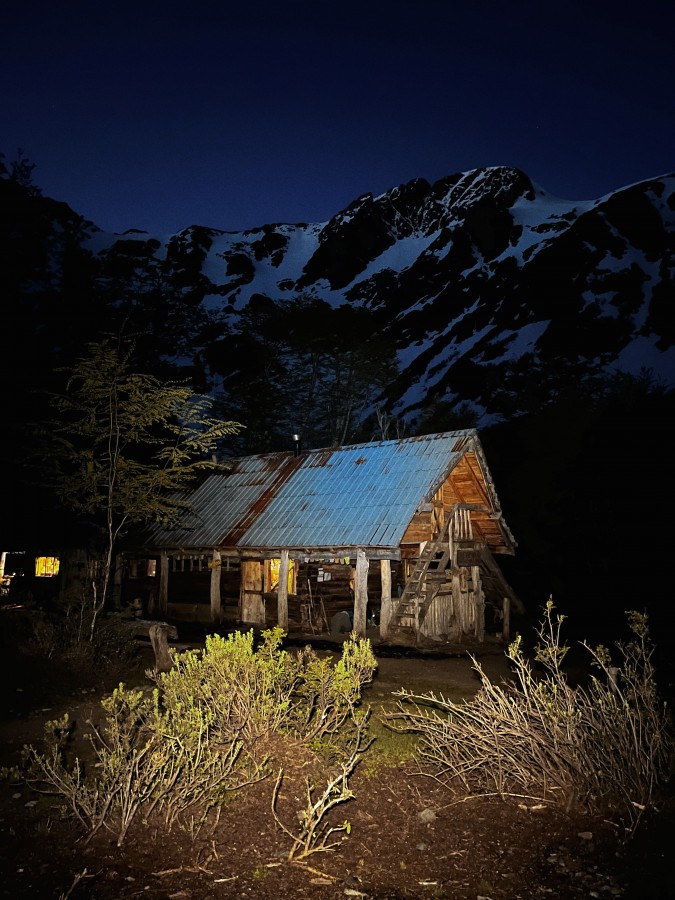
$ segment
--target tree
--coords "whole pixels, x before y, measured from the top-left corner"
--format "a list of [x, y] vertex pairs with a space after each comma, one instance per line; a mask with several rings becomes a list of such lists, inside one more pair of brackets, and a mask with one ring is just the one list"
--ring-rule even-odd
[[171, 524], [186, 505], [178, 496], [202, 471], [213, 466], [212, 455], [223, 437], [237, 433], [243, 427], [237, 422], [220, 420], [210, 415], [211, 399], [193, 394], [189, 386], [132, 371], [132, 351], [105, 341], [88, 345], [88, 354], [69, 369], [65, 393], [52, 397], [52, 407], [58, 414], [58, 421], [50, 423], [50, 479], [61, 502], [76, 513], [88, 517], [99, 538], [100, 570], [97, 579], [92, 579], [91, 632], [93, 636], [97, 616], [105, 606], [109, 590], [116, 544], [130, 525], [154, 521]]
[[276, 301], [255, 294], [237, 316], [230, 331], [208, 347], [205, 357], [210, 370], [221, 377], [225, 405], [247, 421], [245, 452], [262, 452], [289, 447], [291, 434], [299, 432], [304, 447], [339, 445], [362, 433], [364, 418], [376, 408], [384, 390], [397, 375], [396, 350], [392, 340], [382, 335], [381, 320], [369, 309], [345, 305], [335, 308], [323, 300], [302, 295], [290, 301]]
[[288, 305], [285, 319], [287, 340], [292, 361], [288, 367], [290, 387], [288, 394], [296, 399], [291, 409], [295, 422], [295, 429], [312, 438], [316, 444], [341, 445], [354, 438], [366, 414], [373, 411], [384, 390], [397, 375], [396, 351], [393, 341], [382, 334], [380, 322], [375, 314], [366, 308], [347, 305], [332, 307], [324, 301], [314, 298], [299, 297]]
[[22, 148], [18, 148], [15, 157], [7, 163], [5, 161], [5, 155], [0, 152], [0, 178], [6, 178], [25, 189], [33, 196], [38, 196], [42, 193], [33, 181], [32, 173], [37, 166], [28, 157]]

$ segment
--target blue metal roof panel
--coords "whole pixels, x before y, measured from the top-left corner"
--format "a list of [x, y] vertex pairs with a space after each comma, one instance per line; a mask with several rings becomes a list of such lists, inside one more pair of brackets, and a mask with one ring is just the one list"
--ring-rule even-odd
[[279, 489], [237, 542], [241, 548], [371, 546], [394, 547], [399, 544], [418, 506], [438, 488], [461, 454], [457, 448], [462, 439], [474, 433], [463, 431], [407, 439], [348, 446], [331, 450], [312, 451], [303, 458], [299, 469]]

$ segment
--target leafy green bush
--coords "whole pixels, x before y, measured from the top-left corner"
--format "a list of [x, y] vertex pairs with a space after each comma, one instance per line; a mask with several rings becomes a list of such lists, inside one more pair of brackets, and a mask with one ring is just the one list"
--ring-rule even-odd
[[217, 635], [207, 636], [204, 650], [187, 651], [174, 657], [174, 666], [170, 671], [156, 675], [166, 707], [181, 709], [195, 707], [209, 711], [215, 741], [224, 742], [239, 738], [251, 752], [259, 738], [282, 729], [289, 721], [291, 700], [301, 669], [300, 660], [281, 648], [284, 631], [276, 628], [263, 633], [262, 645], [255, 649], [253, 631], [246, 633], [236, 632], [224, 637]]
[[39, 752], [30, 746], [26, 751], [29, 782], [63, 796], [87, 832], [93, 836], [102, 826], [116, 834], [118, 845], [123, 842], [129, 827], [141, 810], [145, 819], [157, 809], [169, 829], [182, 814], [197, 810], [201, 822], [229, 791], [235, 790], [256, 774], [237, 766], [242, 744], [234, 741], [225, 747], [215, 747], [210, 739], [210, 715], [199, 708], [162, 707], [157, 689], [150, 697], [141, 690], [129, 691], [121, 685], [101, 703], [106, 714], [104, 725], [99, 729], [93, 726], [87, 736], [93, 748], [95, 763], [87, 772], [78, 758], [70, 768], [66, 761], [67, 742], [72, 728], [67, 716], [46, 725], [47, 751]]
[[369, 640], [352, 638], [344, 643], [341, 658], [334, 663], [329, 659], [319, 659], [310, 648], [306, 648], [300, 661], [301, 671], [295, 690], [295, 702], [293, 706], [292, 727], [303, 739], [316, 745], [318, 741], [334, 738], [349, 724], [358, 722], [359, 717], [358, 706], [360, 702], [362, 687], [371, 682], [376, 666]]
[[584, 643], [598, 674], [591, 677], [588, 685], [571, 688], [561, 667], [568, 649], [561, 641], [562, 615], [554, 616], [552, 601], [548, 601], [538, 633], [535, 661], [544, 666], [541, 676], [522, 652], [519, 638], [507, 650], [514, 669], [515, 684], [493, 685], [474, 659], [483, 687], [469, 703], [457, 704], [431, 693], [418, 695], [399, 690], [397, 710], [384, 716], [393, 728], [419, 733], [418, 756], [429, 772], [447, 784], [456, 779], [471, 793], [515, 794], [571, 804], [577, 802], [589, 809], [619, 816], [635, 827], [643, 811], [654, 802], [657, 789], [666, 781], [673, 748], [673, 736], [669, 711], [658, 695], [651, 658], [653, 652], [645, 616], [634, 611], [628, 614], [633, 640], [617, 644], [619, 664], [613, 667], [607, 648], [592, 649]]
[[152, 693], [119, 687], [101, 702], [106, 717], [100, 729], [91, 724], [88, 735], [96, 762], [86, 770], [79, 758], [69, 767], [67, 753], [70, 725], [66, 718], [48, 725], [46, 751], [27, 748], [28, 782], [63, 796], [90, 835], [104, 827], [115, 833], [120, 845], [137, 816], [159, 815], [169, 829], [176, 822], [203, 822], [211, 810], [218, 812], [225, 795], [264, 776], [266, 760], [256, 747], [261, 739], [273, 734], [288, 734], [307, 741], [323, 734], [332, 734], [352, 717], [358, 736], [358, 753], [362, 752], [364, 722], [356, 722], [356, 708], [362, 685], [371, 679], [376, 664], [368, 640], [345, 641], [342, 659], [333, 667], [307, 650], [295, 656], [280, 648], [284, 632], [277, 628], [264, 632], [261, 646], [254, 648], [253, 633], [207, 637], [205, 649], [176, 655], [172, 671], [156, 674], [157, 686]]
[[80, 614], [81, 608], [60, 606], [48, 609], [28, 607], [3, 609], [0, 629], [3, 648], [3, 664], [10, 679], [15, 676], [12, 670], [27, 671], [31, 666], [38, 675], [29, 686], [34, 693], [57, 684], [85, 686], [99, 683], [102, 674], [114, 675], [115, 680], [127, 678], [140, 662], [138, 647], [132, 633], [119, 616], [113, 614], [100, 618], [92, 639], [89, 639], [89, 626]]
[[188, 651], [175, 657], [173, 670], [156, 676], [166, 704], [172, 706], [195, 702], [212, 710], [214, 734], [217, 740], [241, 739], [248, 751], [252, 751], [258, 740], [273, 733], [291, 733], [307, 742], [335, 734], [355, 717], [363, 685], [371, 681], [376, 665], [369, 641], [355, 638], [344, 643], [341, 658], [335, 663], [330, 659], [320, 659], [310, 647], [296, 655], [281, 648], [284, 632], [277, 627], [262, 633], [262, 643], [256, 649], [253, 632], [207, 636], [204, 650]]

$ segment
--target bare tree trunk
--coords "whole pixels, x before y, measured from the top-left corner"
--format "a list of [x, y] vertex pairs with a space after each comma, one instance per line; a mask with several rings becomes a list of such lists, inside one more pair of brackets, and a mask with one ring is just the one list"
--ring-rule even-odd
[[99, 594], [95, 579], [92, 583], [92, 614], [89, 641], [93, 641], [96, 623], [98, 616], [104, 609], [113, 563], [113, 540], [110, 535], [102, 562], [102, 569], [100, 595]]

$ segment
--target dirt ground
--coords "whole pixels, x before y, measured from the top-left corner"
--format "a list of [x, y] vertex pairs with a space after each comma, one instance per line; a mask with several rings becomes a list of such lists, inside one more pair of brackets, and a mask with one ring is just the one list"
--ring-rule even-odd
[[[335, 822], [350, 821], [350, 832], [337, 849], [315, 854], [300, 863], [287, 861], [290, 839], [277, 825], [270, 809], [274, 777], [241, 791], [223, 811], [217, 826], [204, 828], [196, 835], [176, 828], [169, 834], [159, 827], [137, 823], [120, 849], [110, 834], [100, 833], [86, 844], [73, 817], [53, 800], [17, 783], [0, 783], [0, 896], [42, 898], [231, 898], [455, 898], [465, 900], [528, 900], [532, 898], [617, 897], [646, 900], [675, 896], [668, 869], [671, 814], [650, 819], [627, 847], [613, 824], [525, 799], [467, 798], [417, 773], [412, 756], [392, 763], [376, 739], [371, 760], [366, 755], [350, 780], [355, 797], [339, 809]], [[24, 743], [39, 741], [44, 721], [68, 711], [81, 730], [88, 718], [99, 716], [99, 699], [111, 683], [91, 688], [69, 685], [62, 689], [45, 674], [41, 684], [29, 691], [26, 681], [5, 679], [6, 695], [0, 726], [0, 765], [13, 762]], [[399, 654], [377, 647], [378, 672], [363, 696], [375, 721], [397, 688], [441, 692], [453, 699], [471, 698], [480, 682], [466, 653], [454, 656]], [[303, 800], [308, 760], [299, 754], [282, 791], [278, 812], [291, 827]], [[497, 645], [485, 648], [479, 660], [490, 678], [497, 680], [510, 676], [503, 652]], [[374, 732], [386, 744], [376, 720]]]

